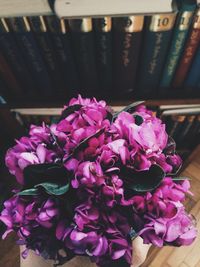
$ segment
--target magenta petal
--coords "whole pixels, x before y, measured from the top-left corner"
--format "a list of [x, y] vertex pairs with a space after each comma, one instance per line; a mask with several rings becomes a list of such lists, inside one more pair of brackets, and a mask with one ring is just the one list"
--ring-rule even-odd
[[180, 236], [177, 241], [180, 245], [188, 245], [192, 244], [192, 243], [197, 236], [197, 230], [194, 228], [190, 230]]
[[48, 221], [50, 219], [46, 212], [40, 212], [39, 216], [38, 217], [40, 221]]
[[126, 251], [126, 249], [121, 249], [123, 250], [114, 251], [111, 256], [112, 259], [115, 260], [121, 258], [123, 255], [124, 257], [124, 255]]
[[13, 229], [9, 229], [7, 230], [6, 230], [2, 236], [3, 241], [7, 236], [9, 233], [13, 232]]
[[64, 234], [65, 230], [65, 223], [66, 222], [63, 221], [59, 222], [59, 223], [56, 229], [56, 235], [57, 239], [61, 240]]
[[181, 232], [181, 225], [180, 223], [175, 221], [171, 221], [169, 225], [167, 225], [167, 229], [165, 239], [167, 242], [171, 242], [178, 238]]
[[46, 150], [44, 146], [40, 144], [40, 146], [39, 144], [36, 150], [36, 153], [40, 161], [40, 163], [44, 163], [45, 161], [46, 154]]
[[73, 231], [72, 231], [70, 236], [72, 240], [76, 241], [80, 241], [86, 237], [87, 237], [87, 234], [81, 232]]

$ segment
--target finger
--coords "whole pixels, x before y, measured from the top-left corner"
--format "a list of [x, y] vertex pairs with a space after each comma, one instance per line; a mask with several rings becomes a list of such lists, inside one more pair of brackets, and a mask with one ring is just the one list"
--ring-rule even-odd
[[151, 245], [152, 244], [143, 244], [143, 239], [139, 236], [133, 240], [132, 243], [132, 263], [131, 267], [139, 267], [145, 260], [148, 252]]

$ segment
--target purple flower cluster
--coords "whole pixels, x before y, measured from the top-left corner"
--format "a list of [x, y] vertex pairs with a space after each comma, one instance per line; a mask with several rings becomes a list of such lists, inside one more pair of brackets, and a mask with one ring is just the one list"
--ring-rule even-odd
[[[197, 234], [191, 217], [185, 211], [183, 204], [186, 193], [189, 193], [189, 181], [174, 181], [169, 177], [177, 172], [181, 165], [181, 160], [175, 151], [175, 144], [165, 131], [165, 125], [148, 110], [143, 106], [136, 106], [131, 114], [124, 110], [115, 117], [112, 111], [103, 100], [99, 102], [95, 99], [84, 99], [78, 95], [78, 99], [74, 98], [63, 109], [60, 121], [56, 124], [49, 126], [44, 124], [40, 127], [31, 125], [29, 137], [23, 137], [6, 153], [6, 164], [11, 174], [15, 175], [18, 183], [22, 185], [21, 193], [17, 194], [5, 202], [0, 218], [8, 228], [4, 237], [11, 231], [16, 231], [20, 239], [30, 248], [42, 255], [49, 253], [49, 257], [58, 261], [58, 254], [51, 254], [50, 243], [48, 250], [39, 245], [44, 232], [59, 242], [54, 242], [54, 251], [63, 248], [68, 255], [67, 260], [74, 255], [87, 255], [100, 266], [107, 262], [123, 258], [130, 264], [132, 251], [130, 233], [132, 228], [142, 237], [145, 243], [151, 243], [157, 246], [162, 246], [166, 244], [178, 246], [191, 244]], [[56, 166], [60, 171], [63, 167], [66, 172], [61, 178], [59, 171], [57, 178], [53, 173], [53, 181], [50, 172]], [[37, 174], [38, 183], [33, 185], [29, 189], [29, 182], [33, 176]], [[37, 172], [32, 173], [26, 169], [31, 165], [37, 167]], [[28, 177], [29, 181], [24, 181]]]

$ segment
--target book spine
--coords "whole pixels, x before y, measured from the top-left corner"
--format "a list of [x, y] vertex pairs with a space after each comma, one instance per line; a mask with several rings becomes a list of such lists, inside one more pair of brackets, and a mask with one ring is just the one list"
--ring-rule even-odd
[[64, 84], [62, 80], [61, 74], [60, 67], [57, 62], [55, 53], [49, 33], [47, 30], [47, 27], [43, 16], [36, 16], [32, 17], [29, 17], [28, 19], [31, 29], [33, 32], [45, 65], [50, 76], [53, 84], [54, 90], [56, 90], [56, 94], [62, 96], [64, 91], [65, 91]]
[[12, 34], [9, 29], [5, 19], [1, 18], [3, 19], [0, 19], [0, 48], [6, 60], [12, 69], [23, 90], [24, 96], [33, 96], [34, 94], [34, 82], [29, 72], [28, 72], [26, 64], [22, 54], [20, 53], [19, 48], [13, 36], [13, 32]]
[[45, 67], [45, 65], [40, 53], [38, 46], [35, 39], [30, 27], [29, 23], [26, 17], [22, 17], [18, 18], [11, 18], [7, 19], [8, 24], [10, 28], [14, 33], [16, 39], [21, 51], [23, 54], [26, 61], [27, 68], [29, 68], [31, 74], [36, 84], [36, 89], [41, 95], [45, 97], [48, 96], [52, 96], [53, 90], [50, 78], [48, 73]]
[[156, 90], [158, 86], [164, 62], [169, 45], [173, 27], [175, 22], [176, 13], [166, 14], [154, 15], [150, 17], [147, 17], [146, 26], [143, 42], [142, 55], [140, 63], [138, 92], [138, 96], [148, 97], [152, 97], [156, 94]]
[[174, 29], [171, 43], [170, 47], [165, 64], [160, 83], [160, 88], [164, 88], [161, 91], [165, 92], [170, 86], [179, 59], [183, 50], [183, 49], [192, 19], [196, 6], [196, 1], [192, 1], [190, 5], [188, 4], [188, 0], [187, 1], [183, 1], [183, 3], [178, 15]]
[[61, 74], [64, 82], [65, 88], [66, 88], [68, 92], [68, 96], [74, 96], [76, 95], [79, 88], [79, 83], [77, 71], [76, 69], [74, 57], [72, 53], [72, 50], [70, 42], [70, 35], [65, 23], [64, 19], [59, 20], [56, 16], [47, 16], [44, 18], [47, 26], [48, 30], [50, 33], [52, 40], [57, 59], [61, 68]]
[[95, 40], [96, 56], [97, 68], [99, 79], [99, 86], [101, 91], [101, 95], [105, 97], [109, 96], [109, 92], [111, 92], [112, 86], [112, 31], [111, 33], [112, 27], [112, 21], [111, 17], [105, 17], [103, 18], [93, 19], [94, 30], [95, 34]]
[[199, 47], [196, 53], [190, 69], [188, 73], [187, 77], [184, 83], [184, 87], [189, 90], [190, 89], [192, 89], [193, 92], [195, 92], [198, 86], [198, 82], [200, 78], [200, 47]]
[[98, 85], [97, 73], [96, 62], [95, 57], [94, 36], [92, 24], [92, 18], [84, 18], [80, 19], [69, 20], [69, 24], [72, 38], [72, 46], [75, 57], [76, 64], [78, 68], [78, 72], [80, 77], [80, 90], [83, 96], [91, 96], [99, 94]]
[[174, 123], [174, 124], [169, 134], [175, 141], [178, 141], [178, 137], [181, 132], [181, 131], [183, 128], [184, 123], [186, 119], [186, 116], [184, 115], [174, 115], [173, 117], [172, 115], [172, 120]]
[[181, 57], [172, 83], [172, 87], [175, 88], [180, 88], [183, 84], [187, 74], [189, 70], [196, 51], [200, 42], [200, 8], [198, 8], [197, 12], [196, 12], [190, 33], [184, 49], [183, 53]]
[[15, 97], [23, 97], [23, 91], [22, 91], [18, 82], [12, 71], [6, 61], [4, 57], [0, 51], [0, 72], [1, 76], [3, 79], [8, 88], [12, 98]]
[[186, 141], [185, 142], [186, 147], [190, 149], [194, 149], [193, 148], [197, 143], [199, 139], [198, 136], [199, 136], [200, 128], [200, 115], [197, 115], [193, 124], [188, 135], [188, 137]]
[[185, 147], [187, 142], [185, 141], [188, 140], [189, 135], [191, 128], [193, 125], [195, 118], [195, 116], [193, 115], [189, 115], [191, 116], [187, 116], [184, 123], [184, 127], [182, 127], [182, 129], [179, 133], [177, 139], [177, 145], [178, 149], [180, 147]]
[[114, 91], [116, 94], [124, 97], [129, 95], [133, 95], [134, 89], [134, 85], [136, 76], [136, 72], [140, 49], [142, 33], [144, 22], [144, 16], [128, 16], [130, 17], [115, 18], [114, 21], [114, 76]]

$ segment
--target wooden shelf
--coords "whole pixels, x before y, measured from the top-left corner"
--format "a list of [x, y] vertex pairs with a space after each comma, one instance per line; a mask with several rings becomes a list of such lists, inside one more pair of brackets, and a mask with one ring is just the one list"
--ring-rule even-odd
[[[62, 0], [57, 0], [55, 6], [56, 13], [60, 17], [74, 18], [79, 17], [93, 17], [114, 16], [118, 16], [138, 14], [147, 14], [168, 13], [176, 10], [176, 6], [172, 5], [172, 0], [165, 0], [160, 6], [160, 0], [145, 0], [141, 1], [135, 0], [123, 0], [125, 1], [117, 0], [100, 0], [68, 0], [70, 1]], [[52, 11], [49, 5], [47, 0], [1, 0], [0, 7], [0, 17], [28, 16], [41, 15], [52, 15]]]
[[[67, 98], [66, 101], [39, 101], [35, 102], [21, 101], [11, 102], [7, 104], [2, 104], [0, 105], [0, 109], [4, 109], [23, 108], [58, 108], [63, 106], [68, 102]], [[176, 105], [183, 104], [200, 104], [200, 98], [186, 99], [177, 99], [171, 98], [173, 99], [160, 99], [144, 100], [145, 101], [145, 105], [149, 106], [168, 105], [168, 104], [173, 105], [178, 104]], [[130, 100], [113, 101], [107, 100], [106, 100], [109, 105], [114, 106], [122, 106], [120, 107], [126, 106], [134, 102], [134, 101], [138, 101], [138, 99], [130, 99]], [[143, 99], [139, 99], [140, 100], [142, 100]]]

